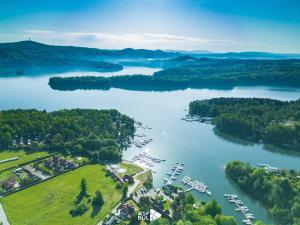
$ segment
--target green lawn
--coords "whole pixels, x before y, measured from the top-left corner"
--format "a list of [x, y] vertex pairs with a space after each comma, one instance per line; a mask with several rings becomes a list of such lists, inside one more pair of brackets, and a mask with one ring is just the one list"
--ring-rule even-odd
[[134, 164], [130, 163], [123, 162], [122, 164], [121, 162], [121, 167], [127, 170], [126, 171], [125, 173], [128, 175], [134, 175], [138, 173], [143, 171], [144, 170], [140, 167]]
[[20, 164], [32, 161], [39, 157], [44, 157], [48, 155], [50, 155], [46, 152], [36, 152], [28, 153], [22, 150], [3, 150], [5, 151], [0, 151], [0, 160], [8, 159], [11, 158], [15, 157], [19, 157], [19, 159], [17, 160], [12, 161], [3, 163], [0, 164], [0, 170], [14, 166], [16, 166]]
[[[115, 188], [115, 182], [110, 178], [105, 176], [104, 167], [99, 165], [88, 165], [85, 166], [29, 188], [9, 196], [3, 198], [1, 201], [5, 210], [11, 225], [90, 225], [94, 225], [101, 219], [110, 212], [113, 207], [118, 203], [121, 198], [121, 192]], [[93, 215], [93, 209], [90, 203], [88, 211], [81, 216], [72, 217], [68, 212], [74, 207], [74, 201], [80, 190], [79, 186], [82, 178], [86, 178], [88, 191], [92, 198], [96, 190], [100, 190], [102, 192], [105, 202], [100, 211]]]

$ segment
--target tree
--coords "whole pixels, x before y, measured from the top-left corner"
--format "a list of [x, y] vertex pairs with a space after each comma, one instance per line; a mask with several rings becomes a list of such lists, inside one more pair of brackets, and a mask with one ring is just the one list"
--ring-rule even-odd
[[122, 194], [123, 198], [126, 198], [127, 197], [128, 187], [128, 183], [125, 183], [123, 186], [122, 190]]
[[89, 208], [87, 204], [83, 203], [80, 203], [77, 205], [72, 209], [71, 208], [70, 214], [73, 216], [78, 216], [84, 214]]
[[95, 192], [95, 197], [93, 199], [92, 203], [93, 205], [102, 206], [104, 203], [104, 201], [102, 193], [98, 190]]
[[187, 196], [187, 203], [190, 204], [194, 204], [195, 202], [195, 197], [190, 193], [188, 193]]
[[291, 210], [292, 215], [295, 217], [300, 217], [300, 203], [299, 202], [295, 202], [292, 207]]
[[215, 219], [217, 223], [217, 225], [237, 225], [236, 221], [235, 221], [234, 217], [231, 216], [217, 215]]
[[213, 217], [214, 217], [219, 214], [221, 214], [222, 210], [221, 206], [217, 203], [217, 201], [213, 199], [213, 200], [210, 201], [205, 204], [205, 208], [204, 209], [205, 213], [212, 216]]
[[87, 195], [87, 185], [86, 180], [87, 179], [83, 178], [82, 177], [80, 187], [81, 191], [80, 194], [84, 196]]

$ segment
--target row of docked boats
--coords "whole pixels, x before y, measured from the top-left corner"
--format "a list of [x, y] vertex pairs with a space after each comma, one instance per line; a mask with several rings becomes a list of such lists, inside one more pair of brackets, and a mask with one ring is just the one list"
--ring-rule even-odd
[[134, 162], [139, 162], [140, 164], [144, 164], [149, 167], [154, 167], [155, 165], [160, 163], [166, 161], [166, 160], [153, 157], [149, 154], [146, 152], [142, 152], [137, 155], [133, 157], [131, 161]]
[[171, 171], [167, 172], [167, 174], [169, 177], [164, 178], [164, 182], [168, 185], [172, 184], [173, 181], [177, 180], [179, 175], [182, 173], [184, 166], [184, 164], [182, 163], [177, 162], [175, 166], [171, 168]]
[[193, 181], [191, 177], [186, 176], [180, 181], [184, 184], [190, 187], [191, 188], [187, 190], [193, 190], [193, 189], [201, 193], [205, 193], [209, 195], [210, 197], [212, 194], [208, 189], [208, 188], [204, 183], [200, 182], [197, 180]]
[[244, 204], [239, 198], [237, 195], [233, 194], [224, 194], [224, 197], [231, 203], [235, 204], [236, 206], [236, 207], [235, 211], [240, 212], [244, 215], [245, 219], [243, 221], [244, 224], [248, 225], [252, 225], [254, 223], [252, 222], [255, 218], [255, 216], [251, 213], [249, 212], [249, 208], [246, 206]]

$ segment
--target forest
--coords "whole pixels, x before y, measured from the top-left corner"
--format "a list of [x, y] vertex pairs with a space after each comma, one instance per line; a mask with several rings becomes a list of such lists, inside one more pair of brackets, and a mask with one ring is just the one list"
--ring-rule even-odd
[[234, 84], [246, 85], [261, 84], [285, 85], [300, 86], [300, 60], [296, 59], [260, 60], [232, 59], [194, 58], [190, 56], [181, 56], [176, 58], [168, 60], [164, 65], [165, 69], [154, 73], [154, 76], [159, 78], [188, 79], [196, 78], [206, 80], [218, 80], [222, 79], [226, 82], [231, 82]]
[[300, 152], [300, 99], [293, 101], [282, 101], [270, 99], [258, 98], [214, 98], [207, 100], [200, 100], [191, 102], [189, 106], [189, 114], [193, 116], [205, 117], [209, 117], [213, 119], [212, 122], [218, 130], [233, 136], [255, 142], [262, 142], [266, 144], [270, 144], [288, 150]]
[[68, 154], [86, 156], [90, 158], [93, 162], [108, 160], [109, 161], [120, 161], [122, 156], [122, 149], [128, 145], [135, 132], [134, 124], [134, 120], [120, 113], [116, 110], [102, 110], [82, 109], [62, 110], [51, 112], [32, 110], [18, 110], [0, 111], [0, 149], [24, 149], [28, 151], [45, 150], [52, 152], [62, 152]]
[[281, 60], [258, 60], [220, 59], [205, 58], [199, 59], [188, 56], [183, 56], [168, 60], [163, 64], [164, 69], [153, 74], [153, 76], [139, 75], [129, 75], [110, 77], [83, 76], [77, 77], [53, 77], [49, 79], [49, 84], [53, 89], [60, 90], [93, 89], [100, 89], [107, 90], [111, 88], [118, 88], [132, 90], [155, 90], [160, 91], [177, 90], [191, 88], [203, 88], [207, 87], [216, 88], [231, 88], [240, 85], [267, 85], [290, 86], [300, 87], [300, 60], [295, 59]]
[[226, 174], [246, 192], [266, 206], [278, 224], [283, 225], [300, 225], [300, 181], [299, 177], [300, 173], [294, 170], [281, 170], [275, 173], [265, 171], [264, 168], [252, 168], [249, 164], [238, 161], [234, 161], [227, 164], [226, 169]]

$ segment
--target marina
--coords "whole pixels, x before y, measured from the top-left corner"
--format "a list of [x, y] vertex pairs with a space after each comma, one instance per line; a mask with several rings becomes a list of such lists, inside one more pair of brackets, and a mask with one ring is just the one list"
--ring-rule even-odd
[[193, 190], [195, 190], [201, 193], [205, 193], [210, 196], [213, 194], [208, 190], [208, 188], [204, 183], [197, 181], [199, 180], [195, 180], [193, 181], [191, 177], [185, 176], [181, 181], [183, 184], [189, 186], [190, 188], [185, 191], [187, 192]]
[[150, 168], [155, 166], [155, 165], [165, 161], [167, 160], [156, 158], [152, 156], [148, 153], [144, 151], [145, 152], [142, 152], [135, 156], [131, 159], [131, 162], [136, 162], [140, 164], [143, 164]]
[[172, 171], [167, 172], [167, 176], [168, 174], [169, 178], [164, 178], [164, 183], [165, 181], [166, 185], [169, 185], [173, 183], [173, 181], [177, 180], [179, 175], [182, 173], [184, 164], [182, 163], [177, 162], [175, 166], [170, 170]]
[[241, 212], [245, 218], [243, 221], [243, 223], [247, 225], [251, 225], [253, 224], [253, 220], [255, 220], [255, 216], [251, 213], [249, 212], [249, 208], [246, 206], [244, 204], [239, 198], [237, 195], [233, 194], [224, 194], [224, 196], [230, 203], [235, 204], [237, 208], [234, 210], [237, 212]]

